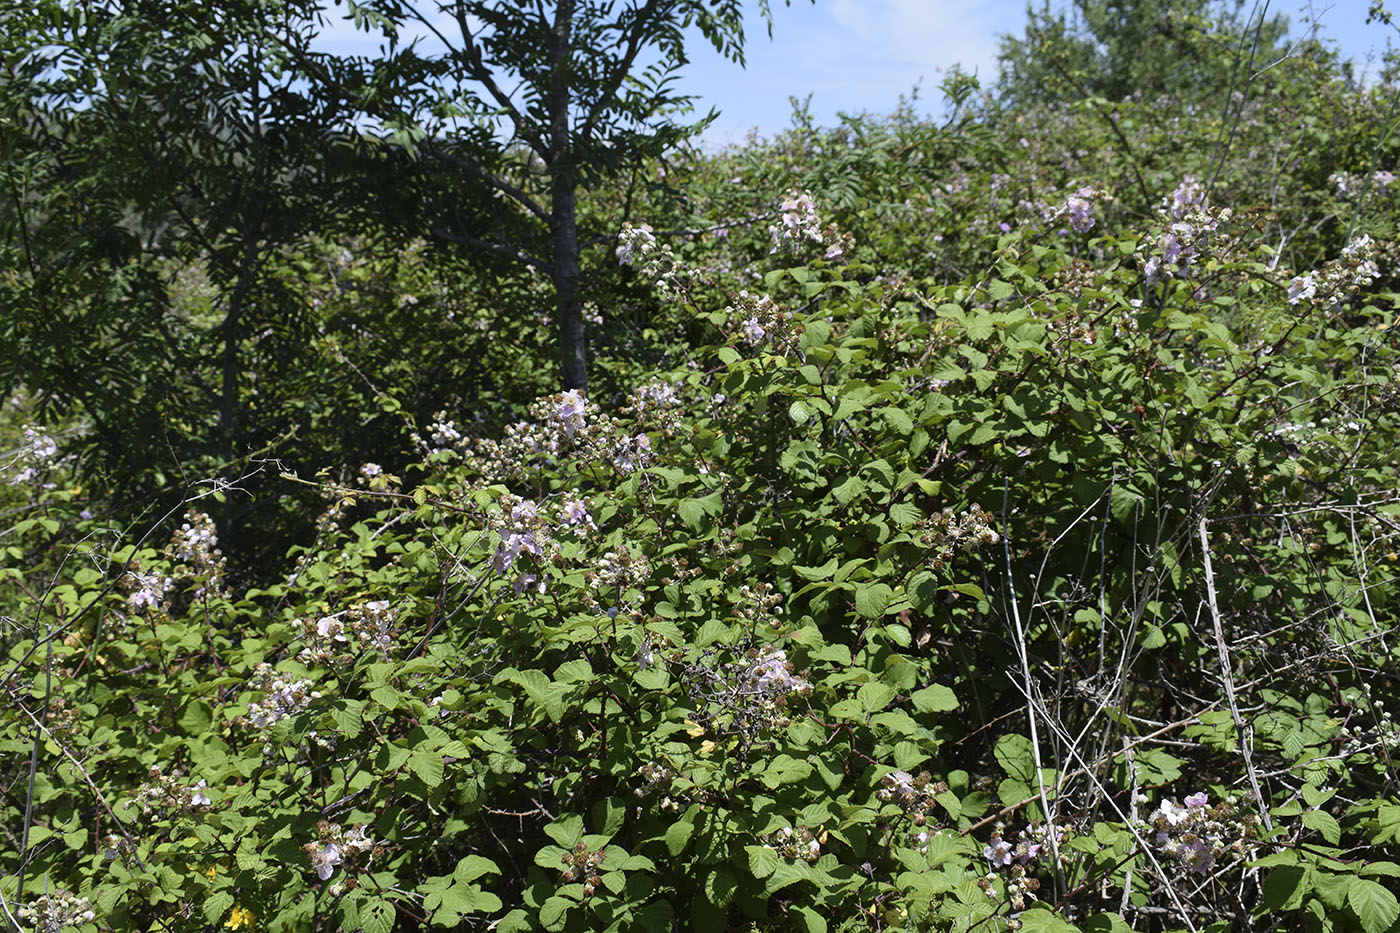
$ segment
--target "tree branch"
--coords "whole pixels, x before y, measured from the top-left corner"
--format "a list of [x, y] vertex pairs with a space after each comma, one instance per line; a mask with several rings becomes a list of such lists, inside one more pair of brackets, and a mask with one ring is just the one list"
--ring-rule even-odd
[[603, 92], [592, 106], [580, 130], [580, 137], [586, 140], [590, 137], [597, 121], [607, 105], [614, 101], [617, 93], [629, 73], [641, 48], [643, 32], [658, 6], [658, 0], [647, 0], [645, 6], [638, 10], [627, 40], [627, 50]]
[[[423, 147], [435, 157], [453, 164], [516, 201], [530, 213], [548, 226], [552, 225], [551, 215], [524, 191], [472, 160], [457, 153], [443, 150], [428, 137]], [[386, 121], [395, 119], [399, 116], [379, 107], [367, 104], [337, 81], [320, 65], [309, 57], [304, 49], [297, 48], [280, 37], [269, 33], [269, 37], [289, 53], [309, 76], [344, 100], [370, 115]]]
[[454, 233], [442, 227], [432, 227], [431, 231], [433, 235], [446, 240], [459, 243], [499, 255], [547, 272], [550, 265], [542, 259], [518, 248], [462, 234]]

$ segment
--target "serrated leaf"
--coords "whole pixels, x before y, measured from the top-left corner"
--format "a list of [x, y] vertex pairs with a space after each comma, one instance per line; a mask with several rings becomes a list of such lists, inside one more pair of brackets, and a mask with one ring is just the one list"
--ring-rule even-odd
[[206, 919], [210, 924], [217, 924], [220, 919], [234, 904], [234, 897], [226, 891], [219, 891], [213, 893], [205, 899], [203, 906], [203, 912]]
[[1034, 751], [1029, 739], [1018, 734], [1007, 734], [999, 738], [993, 751], [997, 761], [1011, 778], [1028, 785], [1035, 780]]
[[750, 874], [755, 878], [766, 878], [771, 875], [781, 862], [781, 860], [775, 850], [767, 846], [757, 845], [749, 845], [744, 847], [747, 854]]
[[562, 928], [567, 910], [573, 906], [573, 902], [563, 897], [554, 896], [547, 899], [540, 908], [539, 917], [541, 924], [547, 929], [552, 930]]
[[1319, 832], [1325, 840], [1334, 845], [1339, 843], [1341, 830], [1337, 820], [1329, 813], [1319, 810], [1304, 812], [1302, 819], [1304, 826]]
[[458, 883], [467, 884], [484, 874], [501, 874], [498, 866], [492, 861], [475, 854], [466, 856], [459, 861], [453, 873], [454, 878]]
[[826, 919], [814, 908], [803, 906], [795, 909], [802, 920], [806, 933], [827, 933], [828, 927]]
[[375, 898], [362, 905], [359, 912], [360, 922], [364, 933], [391, 933], [395, 925], [396, 913], [395, 909], [391, 903], [381, 898]]
[[1352, 878], [1347, 889], [1347, 903], [1359, 919], [1366, 933], [1383, 933], [1390, 929], [1400, 915], [1400, 904], [1393, 893], [1378, 882], [1362, 878]]
[[442, 756], [437, 753], [419, 749], [412, 753], [408, 762], [410, 771], [426, 785], [431, 788], [436, 787], [442, 783], [444, 775], [444, 762]]
[[867, 713], [874, 713], [884, 709], [892, 702], [896, 695], [896, 691], [887, 685], [876, 681], [864, 684], [857, 692], [856, 700]]
[[567, 814], [544, 827], [545, 833], [557, 843], [566, 849], [571, 848], [582, 839], [584, 831], [583, 818], [576, 814]]
[[858, 613], [865, 618], [877, 618], [883, 615], [893, 596], [893, 590], [887, 584], [881, 583], [858, 584], [855, 593], [855, 606]]

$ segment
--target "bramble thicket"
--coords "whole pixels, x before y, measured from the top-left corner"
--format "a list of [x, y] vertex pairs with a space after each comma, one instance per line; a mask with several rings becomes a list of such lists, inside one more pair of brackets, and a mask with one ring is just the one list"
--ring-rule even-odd
[[[1004, 45], [1001, 83], [947, 75], [943, 117], [853, 115], [822, 129], [798, 103], [791, 130], [712, 153], [685, 144], [661, 70], [634, 87], [599, 65], [600, 130], [569, 138], [531, 109], [511, 145], [394, 122], [415, 107], [460, 130], [496, 105], [450, 111], [415, 93], [445, 71], [399, 45], [389, 75], [308, 53], [271, 27], [261, 46], [231, 3], [177, 39], [114, 2], [81, 22], [42, 5], [9, 12], [3, 99], [0, 472], [2, 921], [18, 931], [530, 930], [1400, 931], [1400, 660], [1396, 576], [1400, 567], [1399, 86], [1393, 60], [1364, 74], [1286, 23], [1194, 3], [1079, 3], [1072, 17], [1043, 11]], [[507, 48], [511, 24], [481, 2], [477, 57], [559, 53], [559, 31]], [[641, 46], [681, 41], [642, 4], [578, 4], [579, 24], [616, 14]], [[98, 23], [140, 48], [87, 59], [76, 36]], [[556, 116], [563, 71], [516, 62]], [[710, 25], [717, 48], [742, 49], [735, 6]], [[391, 29], [399, 4], [352, 6], [365, 29]], [[559, 205], [567, 194], [577, 251], [571, 279]], [[185, 97], [141, 85], [141, 59]]]

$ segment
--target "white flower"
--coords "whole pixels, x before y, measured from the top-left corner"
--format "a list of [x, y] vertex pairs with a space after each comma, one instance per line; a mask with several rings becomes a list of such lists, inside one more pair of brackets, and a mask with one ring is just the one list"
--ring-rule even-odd
[[331, 842], [318, 851], [311, 854], [310, 858], [312, 867], [322, 881], [328, 880], [334, 872], [336, 866], [342, 862], [342, 854], [339, 846]]
[[1165, 820], [1169, 826], [1179, 825], [1187, 819], [1190, 811], [1170, 800], [1164, 800], [1154, 812], [1149, 817], [1151, 821]]
[[998, 837], [993, 839], [991, 843], [984, 847], [984, 855], [992, 865], [1000, 867], [1010, 866], [1013, 856], [1013, 846]]
[[1289, 284], [1288, 293], [1288, 299], [1290, 303], [1295, 305], [1305, 299], [1310, 299], [1316, 295], [1316, 285], [1311, 274], [1293, 278]]
[[586, 402], [580, 390], [569, 390], [559, 395], [554, 414], [567, 437], [572, 437], [585, 426]]

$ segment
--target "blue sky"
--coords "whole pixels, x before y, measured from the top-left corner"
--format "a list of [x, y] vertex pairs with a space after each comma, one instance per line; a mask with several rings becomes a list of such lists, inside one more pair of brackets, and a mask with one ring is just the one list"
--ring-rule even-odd
[[[815, 0], [795, 0], [789, 8], [774, 0], [773, 41], [764, 34], [755, 11], [749, 36], [747, 68], [742, 70], [698, 44], [680, 87], [697, 96], [700, 110], [715, 106], [723, 113], [705, 136], [710, 145], [741, 141], [751, 126], [768, 135], [790, 125], [789, 96], [812, 96], [811, 109], [818, 125], [836, 124], [838, 112], [890, 112], [916, 84], [922, 83], [920, 109], [930, 113], [942, 109], [938, 86], [947, 68], [958, 62], [988, 83], [996, 78], [997, 36], [1004, 33], [1021, 34], [1025, 23], [1025, 0]], [[1379, 58], [1389, 37], [1400, 40], [1400, 34], [1380, 24], [1365, 25], [1370, 0], [1336, 0], [1310, 3], [1289, 0], [1271, 4], [1270, 10], [1288, 15], [1297, 36], [1308, 22], [1317, 22], [1321, 36], [1337, 42], [1343, 54], [1363, 63], [1372, 52]]]
[[[834, 125], [840, 112], [888, 113], [919, 84], [922, 88], [919, 110], [934, 113], [942, 110], [938, 85], [954, 63], [978, 74], [987, 85], [995, 80], [997, 39], [1003, 33], [1021, 34], [1025, 23], [1025, 0], [808, 0], [771, 0], [774, 17], [773, 37], [770, 41], [757, 12], [757, 0], [748, 0], [746, 69], [721, 58], [695, 34], [687, 47], [693, 56], [676, 87], [695, 96], [699, 112], [717, 107], [722, 113], [701, 141], [711, 147], [742, 141], [751, 128], [766, 136], [791, 125], [790, 97], [811, 98], [811, 110], [818, 125]], [[1321, 36], [1337, 43], [1343, 54], [1364, 65], [1369, 56], [1379, 57], [1390, 39], [1400, 40], [1398, 33], [1380, 24], [1366, 25], [1369, 0], [1283, 0], [1270, 3], [1270, 12], [1289, 15], [1295, 37], [1315, 22]], [[344, 5], [328, 10], [329, 27], [318, 44], [329, 52], [372, 54], [379, 43], [344, 20]], [[429, 38], [422, 47], [430, 52], [435, 43]]]

